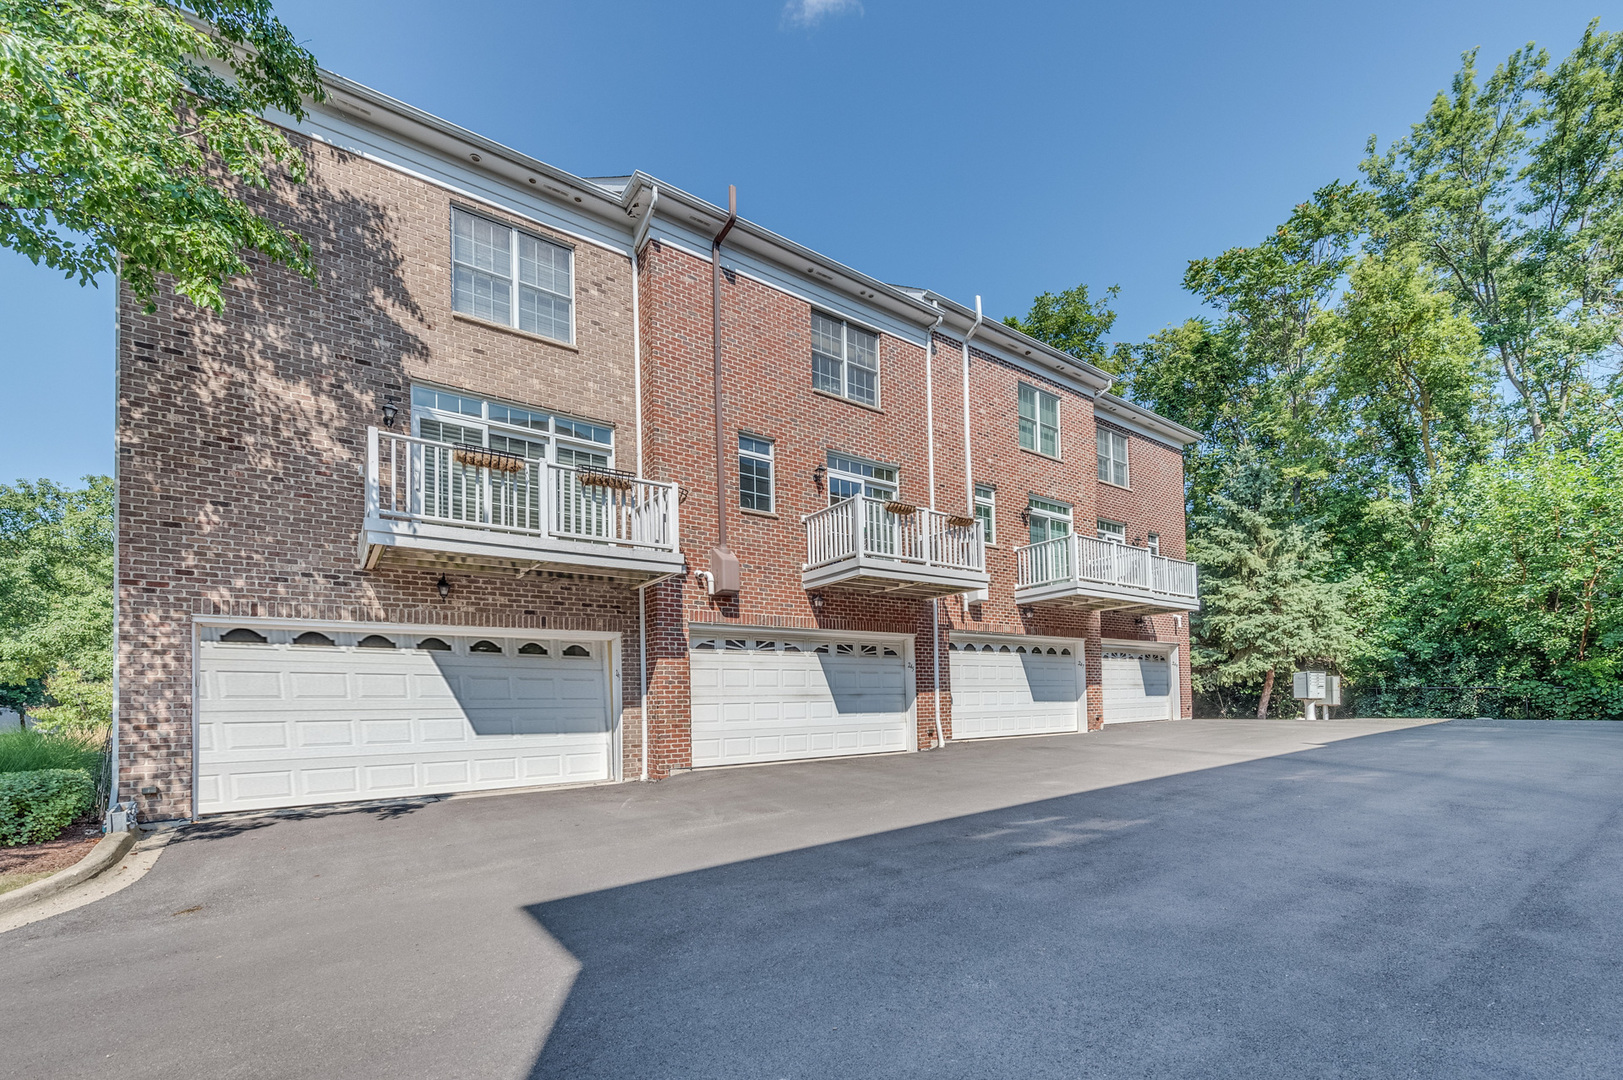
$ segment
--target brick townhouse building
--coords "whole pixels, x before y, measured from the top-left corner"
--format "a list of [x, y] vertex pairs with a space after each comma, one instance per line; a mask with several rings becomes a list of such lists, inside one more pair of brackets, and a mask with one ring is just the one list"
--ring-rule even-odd
[[811, 757], [923, 750], [974, 738], [1090, 730], [1112, 723], [1190, 715], [1187, 613], [1198, 605], [1194, 568], [1184, 560], [1183, 450], [1197, 435], [1111, 393], [1109, 375], [928, 290], [887, 285], [647, 175], [592, 179], [571, 175], [336, 76], [304, 122], [274, 116], [307, 151], [310, 181], [265, 196], [265, 209], [310, 238], [320, 266], [315, 284], [265, 264], [233, 288], [217, 316], [166, 293], [150, 315], [124, 290], [118, 310], [118, 789], [145, 820], [452, 791], [659, 778], [684, 769]]

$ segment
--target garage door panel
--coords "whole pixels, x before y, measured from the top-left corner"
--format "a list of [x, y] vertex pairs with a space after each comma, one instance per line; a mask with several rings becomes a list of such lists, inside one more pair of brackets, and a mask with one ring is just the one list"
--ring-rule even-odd
[[1105, 724], [1113, 724], [1169, 719], [1174, 699], [1169, 652], [1107, 647], [1103, 654], [1101, 676]]
[[910, 714], [909, 672], [900, 646], [877, 646], [853, 642], [748, 641], [697, 643], [690, 659], [694, 765], [703, 766], [906, 749]]
[[[590, 645], [593, 658], [515, 656], [512, 642], [504, 655], [324, 647], [203, 642], [200, 654], [197, 797], [200, 812], [274, 807], [336, 800], [610, 778], [613, 732], [609, 676], [601, 642]], [[464, 648], [469, 641], [441, 636]]]
[[953, 708], [953, 738], [968, 739], [1080, 731], [1085, 691], [1081, 642], [1039, 644], [986, 641], [955, 641], [949, 653]]

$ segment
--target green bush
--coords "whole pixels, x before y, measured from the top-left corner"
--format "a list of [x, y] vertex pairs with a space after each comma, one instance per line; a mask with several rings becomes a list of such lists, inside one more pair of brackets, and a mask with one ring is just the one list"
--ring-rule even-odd
[[28, 772], [0, 773], [0, 847], [53, 840], [91, 808], [95, 799], [95, 785], [90, 773], [79, 769], [44, 769]]
[[0, 732], [0, 774], [67, 769], [82, 770], [96, 777], [103, 770], [105, 755], [105, 738], [99, 735], [49, 734], [32, 729]]

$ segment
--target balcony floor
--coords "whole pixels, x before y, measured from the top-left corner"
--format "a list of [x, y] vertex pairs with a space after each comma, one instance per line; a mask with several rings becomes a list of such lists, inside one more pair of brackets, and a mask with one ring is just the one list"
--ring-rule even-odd
[[884, 560], [868, 556], [860, 559], [852, 557], [802, 571], [805, 590], [838, 589], [910, 599], [932, 599], [987, 588], [990, 578], [985, 572], [954, 569], [893, 560]]
[[1063, 607], [1086, 611], [1115, 611], [1132, 614], [1180, 613], [1200, 610], [1199, 598], [1179, 597], [1090, 581], [1064, 580], [1015, 590], [1015, 604]]
[[681, 552], [564, 540], [462, 526], [370, 517], [364, 524], [359, 541], [361, 562], [364, 569], [395, 567], [501, 576], [519, 575], [532, 570], [603, 577], [640, 586], [681, 573], [686, 565]]

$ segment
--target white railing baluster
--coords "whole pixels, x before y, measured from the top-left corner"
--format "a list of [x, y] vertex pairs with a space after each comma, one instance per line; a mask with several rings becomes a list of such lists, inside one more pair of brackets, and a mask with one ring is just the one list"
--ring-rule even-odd
[[1195, 565], [1186, 561], [1153, 554], [1146, 549], [1096, 539], [1092, 537], [1073, 535], [1017, 548], [1017, 588], [1026, 588], [1074, 580], [1129, 588], [1182, 599], [1196, 599], [1198, 585]]

